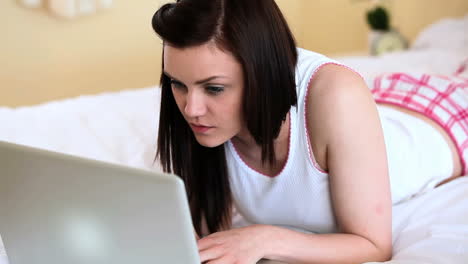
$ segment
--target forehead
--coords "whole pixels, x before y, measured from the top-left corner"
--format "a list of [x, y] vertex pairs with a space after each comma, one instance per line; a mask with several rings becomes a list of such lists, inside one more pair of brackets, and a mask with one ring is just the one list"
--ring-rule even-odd
[[205, 78], [216, 75], [222, 75], [233, 78], [238, 78], [242, 71], [241, 66], [234, 57], [233, 55], [216, 47], [216, 44], [208, 43], [202, 45], [184, 48], [178, 48], [168, 45], [164, 45], [164, 71], [176, 78], [184, 79], [190, 81], [201, 78]]

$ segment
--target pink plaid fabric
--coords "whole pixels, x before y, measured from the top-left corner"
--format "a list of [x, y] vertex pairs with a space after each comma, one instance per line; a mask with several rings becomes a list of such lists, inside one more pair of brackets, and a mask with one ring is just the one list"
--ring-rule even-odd
[[462, 162], [462, 169], [464, 174], [468, 174], [467, 164], [468, 158], [468, 79], [458, 75], [452, 76], [431, 75], [425, 74], [389, 73], [380, 76], [375, 79], [371, 90], [376, 102], [398, 105], [425, 115], [439, 124], [449, 135], [455, 144]]

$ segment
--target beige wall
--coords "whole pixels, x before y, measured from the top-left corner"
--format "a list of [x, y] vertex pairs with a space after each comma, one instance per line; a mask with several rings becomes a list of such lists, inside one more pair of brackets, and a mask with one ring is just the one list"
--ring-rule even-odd
[[[291, 16], [292, 21], [298, 18], [299, 34], [299, 43], [306, 48], [330, 55], [335, 54], [342, 54], [360, 52], [366, 52], [367, 48], [367, 36], [369, 29], [365, 20], [365, 13], [372, 6], [370, 1], [348, 0], [306, 0], [300, 1], [303, 5], [298, 16]], [[422, 29], [431, 23], [443, 17], [458, 17], [468, 14], [468, 0], [382, 0], [383, 4], [390, 12], [392, 26], [398, 29], [407, 38], [412, 41]], [[287, 0], [279, 2], [287, 2]]]
[[0, 105], [26, 105], [83, 94], [91, 94], [100, 92], [143, 87], [157, 83], [160, 60], [160, 42], [151, 29], [151, 18], [155, 10], [160, 6], [159, 1], [149, 0], [115, 0], [111, 9], [103, 11], [92, 16], [78, 18], [74, 20], [59, 19], [48, 15], [44, 7], [40, 10], [22, 8], [13, 0], [0, 0], [0, 31], [3, 35], [0, 44]]
[[[160, 70], [160, 41], [152, 31], [150, 23], [153, 13], [165, 0], [115, 0], [112, 8], [94, 15], [71, 20], [58, 19], [47, 14], [46, 9], [26, 9], [19, 6], [15, 0], [0, 0], [0, 7], [0, 98], [0, 105], [14, 106], [27, 105], [84, 94], [93, 94], [101, 92], [143, 87], [157, 84]], [[277, 0], [291, 26], [300, 46], [330, 55], [366, 51], [368, 26], [365, 24], [364, 15], [369, 3], [348, 0]], [[387, 0], [386, 4], [392, 12], [394, 24], [408, 38], [413, 39], [421, 29], [439, 18], [449, 16], [459, 16], [468, 13], [468, 0]]]

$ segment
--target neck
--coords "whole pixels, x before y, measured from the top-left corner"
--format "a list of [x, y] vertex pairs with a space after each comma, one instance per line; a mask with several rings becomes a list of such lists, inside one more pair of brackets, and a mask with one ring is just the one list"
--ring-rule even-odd
[[[244, 156], [256, 160], [261, 160], [261, 146], [257, 144], [254, 138], [245, 126], [244, 129], [231, 140], [234, 145], [239, 152]], [[274, 143], [275, 153], [278, 160], [282, 160], [283, 156], [287, 155], [287, 152], [289, 144], [289, 132], [290, 122], [289, 113], [288, 113], [284, 122], [282, 123], [278, 137], [274, 139]]]

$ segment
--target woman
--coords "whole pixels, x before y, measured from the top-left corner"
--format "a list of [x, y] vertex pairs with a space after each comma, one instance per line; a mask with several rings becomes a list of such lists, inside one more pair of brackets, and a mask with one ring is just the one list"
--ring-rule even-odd
[[[162, 93], [158, 145], [158, 156], [165, 171], [179, 175], [185, 182], [195, 229], [202, 237], [198, 242], [201, 261], [207, 263], [254, 263], [262, 258], [294, 263], [356, 263], [390, 260], [392, 248], [391, 227], [391, 204], [405, 199], [429, 186], [433, 188], [442, 181], [461, 174], [460, 158], [447, 133], [434, 122], [420, 114], [391, 105], [377, 108], [371, 93], [360, 76], [351, 70], [320, 54], [296, 48], [294, 39], [279, 9], [273, 0], [180, 0], [161, 7], [153, 17], [153, 28], [164, 41], [163, 54]], [[393, 123], [403, 116], [406, 123], [421, 121], [423, 126], [417, 128], [434, 136], [433, 143], [424, 145], [413, 143], [421, 153], [409, 153], [401, 158], [399, 147], [387, 146], [401, 131]], [[419, 169], [411, 160], [415, 155], [423, 161], [444, 157], [439, 166], [442, 174], [429, 175], [407, 188], [405, 171], [412, 166]], [[425, 153], [426, 145], [442, 148], [437, 154]]]

